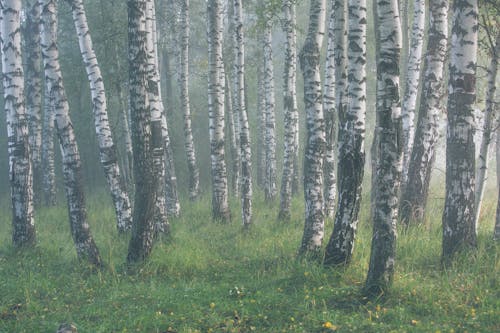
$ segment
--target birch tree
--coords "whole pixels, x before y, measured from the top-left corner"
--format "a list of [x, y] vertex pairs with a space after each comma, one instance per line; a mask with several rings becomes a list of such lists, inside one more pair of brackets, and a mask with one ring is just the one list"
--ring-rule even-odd
[[225, 84], [222, 51], [223, 38], [222, 33], [222, 5], [220, 0], [207, 0], [207, 24], [209, 72], [208, 75], [208, 97], [209, 119], [209, 128], [211, 152], [212, 186], [212, 215], [214, 220], [224, 222], [230, 222], [230, 211], [228, 203], [228, 189], [224, 147], [224, 90]]
[[388, 289], [393, 279], [396, 247], [396, 226], [398, 211], [398, 199], [400, 180], [402, 168], [402, 150], [400, 137], [402, 129], [401, 110], [399, 90], [399, 69], [402, 40], [402, 34], [398, 4], [398, 0], [377, 0], [377, 42], [380, 50], [377, 66], [377, 110], [379, 123], [376, 129], [378, 136], [378, 158], [376, 180], [376, 196], [373, 219], [373, 233], [369, 269], [364, 291], [371, 295], [379, 295]]
[[94, 49], [88, 25], [84, 6], [82, 0], [67, 0], [72, 9], [72, 13], [76, 31], [78, 36], [79, 44], [83, 62], [85, 64], [87, 76], [89, 81], [91, 94], [95, 128], [99, 146], [99, 156], [113, 201], [117, 220], [117, 226], [119, 231], [125, 231], [131, 227], [132, 219], [132, 209], [128, 195], [125, 189], [125, 184], [122, 178], [118, 163], [116, 147], [114, 143], [113, 137], [109, 123], [107, 108], [107, 102], [103, 79]]
[[446, 158], [446, 194], [443, 218], [443, 261], [447, 262], [453, 257], [454, 253], [463, 248], [476, 246], [476, 238], [474, 224], [475, 196], [474, 190], [475, 180], [475, 147], [473, 138], [475, 130], [473, 107], [476, 96], [476, 76], [478, 13], [477, 0], [454, 1], [452, 12], [453, 11], [448, 90], [448, 113]]
[[242, 218], [243, 226], [248, 227], [252, 222], [252, 166], [251, 161], [252, 157], [251, 152], [250, 132], [245, 97], [245, 50], [243, 20], [243, 4], [241, 0], [233, 0], [234, 38], [234, 70], [235, 86], [234, 84], [235, 103], [234, 107], [236, 112], [239, 116], [241, 160], [241, 192]]
[[323, 196], [323, 163], [325, 147], [325, 133], [320, 74], [320, 50], [325, 32], [326, 0], [311, 0], [308, 31], [304, 45], [300, 53], [300, 63], [304, 80], [304, 98], [307, 126], [307, 134], [304, 165], [305, 224], [299, 255], [317, 256], [322, 244], [324, 231]]
[[199, 194], [199, 171], [196, 159], [196, 153], [194, 143], [191, 121], [191, 115], [189, 91], [189, 84], [188, 80], [189, 74], [189, 57], [190, 23], [189, 0], [182, 0], [180, 4], [180, 23], [179, 21], [180, 31], [179, 45], [180, 51], [180, 71], [179, 75], [180, 83], [180, 91], [181, 107], [183, 111], [185, 144], [184, 146], [187, 160], [188, 170], [188, 188], [190, 200], [196, 200]]
[[282, 178], [280, 196], [280, 203], [279, 220], [290, 220], [290, 213], [292, 194], [292, 185], [294, 176], [298, 151], [298, 147], [295, 140], [298, 136], [298, 112], [296, 90], [296, 76], [297, 62], [296, 39], [296, 5], [294, 1], [290, 0], [284, 0], [282, 6], [284, 17], [284, 22], [283, 29], [286, 35], [285, 48], [284, 81], [284, 125], [284, 157]]
[[423, 83], [414, 142], [409, 163], [407, 181], [401, 194], [400, 211], [400, 219], [407, 224], [412, 220], [419, 222], [423, 221], [429, 189], [430, 179], [435, 159], [436, 148], [439, 137], [439, 125], [440, 117], [443, 111], [443, 101], [445, 90], [444, 67], [447, 54], [448, 26], [448, 0], [431, 0], [429, 7], [428, 37], [426, 54], [424, 60]]
[[336, 195], [335, 153], [336, 147], [336, 126], [335, 121], [336, 117], [335, 102], [335, 25], [335, 0], [331, 0], [331, 4], [328, 28], [328, 37], [325, 70], [325, 75], [323, 93], [323, 106], [325, 121], [326, 147], [325, 151], [324, 172], [325, 191], [324, 194], [324, 204], [325, 216], [331, 218], [334, 216], [334, 210]]
[[25, 56], [26, 70], [25, 74], [26, 102], [26, 112], [28, 117], [29, 137], [29, 141], [33, 171], [33, 182], [34, 202], [41, 202], [42, 168], [41, 148], [42, 136], [42, 77], [40, 35], [40, 7], [37, 1], [28, 1], [26, 4], [26, 18], [24, 34], [25, 36]]
[[45, 86], [44, 93], [44, 108], [42, 130], [42, 139], [41, 152], [42, 166], [41, 164], [42, 172], [42, 183], [44, 202], [46, 206], [55, 206], [57, 202], [56, 197], [55, 166], [54, 135], [54, 118], [53, 103], [48, 86], [47, 78], [44, 81]]
[[135, 194], [132, 231], [132, 235], [129, 245], [127, 261], [132, 262], [142, 261], [150, 255], [152, 249], [154, 237], [155, 207], [157, 191], [150, 189], [156, 189], [158, 185], [156, 179], [153, 157], [154, 153], [161, 149], [163, 142], [161, 122], [153, 122], [148, 101], [148, 58], [146, 13], [147, 9], [146, 0], [127, 0], [128, 14], [128, 39], [129, 85], [129, 95], [131, 116], [134, 168]]
[[0, 29], [1, 29], [0, 42], [2, 53], [2, 66], [4, 101], [4, 108], [6, 113], [7, 125], [9, 165], [9, 175], [11, 192], [12, 212], [12, 239], [14, 246], [19, 247], [35, 245], [36, 237], [33, 210], [33, 172], [30, 159], [31, 152], [29, 143], [28, 122], [24, 101], [24, 76], [22, 64], [21, 36], [20, 25], [21, 5], [20, 1], [8, 0], [0, 1], [1, 18]]
[[[265, 140], [266, 134], [266, 109], [264, 79], [264, 66], [260, 65], [257, 71], [257, 120], [258, 124], [257, 147], [257, 183], [261, 188], [265, 188], [266, 168]], [[258, 58], [263, 58], [260, 54]]]
[[57, 45], [57, 4], [55, 0], [42, 0], [40, 4], [42, 21], [41, 30], [41, 37], [42, 55], [48, 90], [53, 102], [54, 122], [61, 150], [65, 191], [67, 198], [71, 233], [75, 244], [78, 257], [95, 265], [100, 267], [101, 263], [99, 252], [93, 239], [87, 217], [86, 206], [83, 186], [80, 155], [76, 140], [72, 122], [69, 115], [69, 106], [64, 87], [59, 60], [59, 53]]
[[340, 111], [339, 123], [338, 162], [339, 194], [333, 232], [327, 245], [324, 263], [330, 265], [349, 263], [352, 255], [360, 205], [365, 156], [364, 148], [365, 130], [366, 96], [366, 19], [367, 9], [365, 0], [350, 0], [348, 8], [348, 47], [347, 51], [348, 71], [348, 90], [349, 102], [345, 111]]
[[418, 91], [420, 82], [421, 62], [423, 49], [425, 22], [425, 10], [426, 12], [425, 0], [414, 0], [413, 15], [413, 22], [411, 30], [411, 35], [408, 52], [408, 59], [407, 68], [405, 73], [406, 77], [405, 89], [402, 106], [403, 134], [404, 145], [403, 166], [403, 184], [406, 184], [406, 176], [408, 172], [408, 165], [413, 145], [415, 128], [414, 122]]

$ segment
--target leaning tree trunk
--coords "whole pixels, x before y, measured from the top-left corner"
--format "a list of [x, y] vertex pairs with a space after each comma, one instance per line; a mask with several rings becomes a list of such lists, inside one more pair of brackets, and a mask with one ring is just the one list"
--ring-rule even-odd
[[284, 26], [284, 31], [286, 35], [285, 50], [284, 79], [284, 99], [283, 103], [284, 107], [284, 132], [284, 154], [283, 171], [281, 187], [279, 219], [287, 221], [291, 216], [290, 212], [292, 195], [292, 187], [295, 163], [298, 148], [295, 142], [298, 135], [297, 131], [298, 117], [298, 112], [296, 90], [296, 63], [297, 59], [296, 48], [296, 5], [294, 1], [290, 0], [283, 0]]
[[242, 215], [242, 222], [245, 227], [249, 227], [252, 222], [252, 183], [251, 146], [249, 124], [246, 107], [245, 92], [245, 65], [244, 60], [245, 52], [244, 45], [243, 22], [243, 5], [241, 0], [233, 0], [234, 20], [234, 42], [235, 46], [234, 53], [235, 58], [234, 65], [235, 89], [234, 91], [236, 104], [233, 107], [237, 109], [236, 111], [239, 116], [241, 160], [241, 193]]
[[326, 147], [325, 151], [324, 170], [324, 181], [325, 185], [324, 194], [324, 211], [326, 217], [330, 218], [334, 217], [336, 193], [335, 154], [336, 147], [335, 142], [336, 131], [335, 124], [336, 115], [335, 104], [335, 35], [336, 28], [335, 5], [336, 0], [332, 0], [330, 11], [328, 33], [328, 41], [326, 59], [325, 73], [323, 95], [323, 108], [325, 120]]
[[1, 0], [0, 44], [2, 52], [2, 65], [4, 100], [4, 108], [6, 113], [8, 141], [9, 171], [11, 189], [12, 211], [12, 239], [15, 247], [34, 246], [36, 239], [33, 210], [33, 172], [30, 159], [31, 152], [29, 143], [28, 122], [26, 111], [24, 105], [24, 76], [22, 64], [21, 35], [21, 2], [12, 0]]
[[48, 83], [46, 78], [45, 82], [44, 97], [44, 108], [42, 132], [42, 144], [41, 148], [42, 170], [43, 178], [42, 180], [43, 194], [45, 206], [54, 206], [57, 204], [56, 195], [55, 166], [54, 135], [54, 119], [55, 115], [53, 109], [53, 101], [48, 90]]
[[55, 0], [43, 0], [40, 2], [42, 17], [41, 38], [42, 54], [49, 93], [53, 100], [54, 121], [61, 149], [65, 190], [67, 198], [71, 231], [78, 257], [98, 266], [101, 264], [99, 253], [90, 231], [87, 216], [81, 168], [81, 161], [73, 127], [69, 114], [69, 106], [64, 87], [59, 60], [59, 51], [56, 43], [57, 29], [57, 4]]
[[[232, 161], [231, 184], [231, 191], [233, 195], [237, 197], [239, 196], [240, 180], [241, 158], [240, 144], [239, 137], [238, 122], [239, 116], [237, 119], [235, 112], [233, 102], [234, 100], [230, 85], [226, 83], [225, 90], [225, 115], [228, 126], [229, 144], [229, 148], [231, 156]], [[225, 75], [225, 81], [229, 83], [230, 81], [227, 75]]]
[[366, 0], [350, 0], [349, 4], [348, 33], [348, 90], [349, 102], [345, 111], [340, 113], [339, 124], [340, 131], [339, 141], [338, 164], [339, 194], [333, 232], [327, 246], [324, 261], [325, 265], [348, 264], [352, 256], [360, 206], [365, 156], [364, 148], [365, 130], [366, 96], [366, 72], [365, 68], [366, 58]]
[[309, 26], [306, 40], [300, 54], [300, 63], [304, 79], [304, 97], [307, 125], [307, 137], [304, 161], [304, 185], [305, 207], [305, 225], [299, 254], [313, 257], [318, 256], [322, 243], [324, 232], [323, 193], [323, 163], [325, 147], [325, 131], [321, 88], [320, 65], [320, 50], [325, 30], [326, 0], [311, 0], [310, 5]]
[[427, 49], [424, 61], [423, 84], [413, 147], [409, 164], [407, 181], [401, 194], [399, 219], [408, 225], [412, 219], [418, 223], [423, 221], [429, 189], [430, 180], [435, 158], [435, 152], [439, 137], [439, 125], [440, 115], [443, 111], [444, 85], [444, 69], [447, 52], [448, 20], [448, 0], [431, 0], [430, 5], [429, 28]]
[[29, 142], [33, 167], [33, 194], [35, 203], [41, 202], [42, 192], [42, 162], [41, 153], [42, 131], [42, 79], [40, 35], [40, 7], [37, 1], [30, 1], [26, 3], [26, 17], [25, 38], [26, 44], [25, 48], [26, 58], [26, 71], [25, 75], [26, 97], [26, 112], [28, 116], [29, 138]]
[[402, 143], [400, 138], [402, 129], [401, 111], [399, 90], [400, 58], [402, 39], [401, 25], [399, 15], [398, 0], [377, 0], [377, 25], [378, 29], [377, 40], [380, 52], [377, 67], [377, 110], [379, 122], [377, 127], [378, 135], [378, 155], [376, 187], [376, 196], [373, 219], [373, 233], [369, 269], [364, 291], [371, 295], [380, 295], [388, 289], [393, 279], [396, 247], [396, 226], [398, 211], [398, 198], [402, 164]]
[[482, 201], [486, 184], [489, 156], [489, 147], [492, 135], [492, 125], [493, 119], [496, 115], [496, 104], [495, 100], [497, 72], [498, 68], [498, 57], [500, 53], [500, 32], [496, 38], [495, 46], [490, 46], [493, 48], [492, 51], [490, 64], [488, 70], [488, 87], [486, 95], [485, 119], [484, 122], [479, 158], [479, 164], [477, 168], [476, 175], [475, 200], [475, 211], [474, 222], [476, 234], [477, 234]]
[[95, 128], [99, 146], [100, 159], [113, 200], [117, 221], [118, 230], [123, 232], [131, 227], [132, 219], [132, 209], [128, 195], [125, 189], [125, 184], [121, 176], [120, 169], [118, 163], [116, 147], [114, 143], [108, 117], [107, 108], [107, 102], [103, 80], [98, 62], [94, 51], [83, 3], [83, 0], [67, 0], [72, 7], [73, 18], [79, 41], [80, 50], [90, 84], [90, 88], [94, 118]]
[[270, 15], [266, 14], [264, 20], [263, 43], [264, 65], [265, 104], [265, 131], [265, 159], [266, 163], [265, 182], [265, 195], [266, 201], [273, 201], [277, 194], [276, 146], [276, 132], [275, 109], [274, 75], [272, 43], [272, 25]]
[[457, 251], [463, 248], [476, 246], [476, 238], [474, 222], [475, 195], [474, 191], [475, 179], [474, 111], [473, 107], [476, 97], [475, 83], [476, 77], [478, 10], [477, 0], [454, 1], [449, 71], [448, 98], [448, 113], [446, 159], [446, 195], [443, 219], [443, 261], [447, 264]]
[[181, 0], [180, 23], [180, 39], [179, 43], [180, 53], [180, 71], [179, 75], [180, 83], [180, 91], [181, 107], [183, 111], [184, 125], [185, 150], [188, 168], [188, 190], [190, 200], [196, 200], [199, 195], [199, 170], [197, 165], [195, 148], [191, 123], [191, 116], [188, 79], [189, 75], [189, 40], [190, 36], [189, 19], [189, 0]]
[[209, 73], [208, 95], [209, 117], [209, 128], [211, 151], [212, 185], [212, 215], [214, 220], [224, 222], [230, 222], [230, 211], [228, 203], [228, 193], [227, 174], [225, 161], [224, 140], [224, 92], [225, 82], [223, 74], [224, 68], [222, 53], [223, 36], [222, 31], [222, 5], [220, 0], [208, 0], [207, 5], [207, 22]]
[[[413, 20], [410, 44], [408, 52], [409, 52], [406, 73], [406, 82], [404, 87], [405, 91], [402, 106], [403, 134], [403, 168], [402, 181], [404, 186], [407, 180], [406, 178], [408, 171], [409, 160], [413, 146], [415, 127], [414, 122], [418, 91], [420, 82], [420, 72], [424, 38], [426, 2], [425, 0], [414, 0], [414, 5]], [[404, 34], [408, 33], [404, 29]]]
[[129, 245], [127, 261], [132, 262], [142, 261], [150, 255], [153, 246], [154, 234], [155, 208], [157, 191], [151, 189], [157, 188], [158, 184], [156, 179], [153, 154], [163, 146], [163, 140], [161, 130], [161, 124], [153, 123], [148, 102], [148, 50], [146, 37], [147, 33], [146, 21], [147, 11], [146, 0], [128, 0], [128, 50], [129, 72], [129, 97], [130, 103], [134, 166], [135, 195], [132, 231], [132, 235]]

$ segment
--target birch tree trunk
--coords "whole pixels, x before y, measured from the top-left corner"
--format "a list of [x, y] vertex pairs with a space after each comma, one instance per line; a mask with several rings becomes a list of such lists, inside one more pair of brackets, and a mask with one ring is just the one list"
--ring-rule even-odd
[[54, 121], [60, 145], [63, 167], [64, 182], [68, 205], [71, 233], [75, 244], [78, 257], [97, 266], [102, 265], [98, 250], [91, 234], [87, 218], [86, 207], [83, 185], [80, 156], [71, 120], [69, 116], [69, 106], [64, 87], [59, 60], [59, 53], [57, 45], [57, 4], [55, 0], [42, 0], [40, 4], [42, 21], [41, 30], [41, 43], [45, 74], [48, 84], [48, 89], [53, 100]]
[[282, 5], [284, 17], [284, 25], [283, 29], [286, 35], [285, 48], [284, 81], [284, 99], [283, 103], [284, 107], [284, 153], [283, 172], [281, 186], [279, 219], [287, 222], [290, 218], [290, 213], [292, 194], [292, 186], [296, 163], [298, 146], [296, 144], [296, 138], [298, 135], [298, 112], [296, 90], [296, 72], [297, 68], [296, 33], [296, 5], [294, 1], [290, 0], [284, 0]]
[[492, 45], [491, 59], [487, 74], [488, 72], [488, 86], [486, 94], [486, 101], [481, 147], [480, 146], [479, 163], [476, 173], [475, 200], [475, 212], [474, 219], [475, 231], [477, 235], [482, 200], [484, 195], [485, 185], [487, 178], [489, 155], [489, 148], [492, 136], [492, 123], [496, 114], [496, 104], [495, 100], [497, 72], [498, 68], [498, 56], [500, 53], [500, 34], [497, 34], [495, 46]]
[[403, 152], [403, 167], [402, 182], [406, 185], [409, 161], [413, 146], [415, 129], [414, 122], [417, 99], [420, 81], [421, 62], [423, 49], [425, 22], [425, 0], [414, 0], [413, 24], [412, 25], [407, 67], [405, 75], [406, 79], [404, 96], [402, 106], [403, 134], [404, 145]]
[[153, 122], [148, 101], [148, 58], [146, 13], [147, 9], [147, 0], [127, 0], [128, 12], [128, 43], [129, 79], [129, 94], [131, 117], [134, 166], [135, 194], [132, 233], [127, 256], [127, 262], [133, 262], [142, 261], [150, 255], [152, 249], [154, 237], [155, 207], [157, 191], [150, 189], [156, 189], [158, 185], [156, 178], [153, 157], [154, 152], [162, 148], [163, 142], [161, 123]]
[[348, 264], [352, 256], [360, 206], [365, 156], [364, 148], [365, 130], [366, 96], [366, 19], [367, 9], [365, 0], [349, 0], [348, 35], [348, 90], [349, 102], [345, 111], [341, 110], [339, 120], [339, 148], [338, 161], [339, 195], [333, 231], [326, 249], [324, 264], [329, 265]]
[[423, 222], [428, 193], [430, 180], [435, 158], [435, 152], [439, 137], [439, 125], [440, 115], [443, 111], [443, 102], [445, 85], [444, 72], [445, 61], [447, 53], [448, 19], [448, 0], [430, 0], [430, 10], [428, 40], [426, 54], [424, 60], [423, 84], [413, 147], [409, 164], [407, 181], [401, 194], [400, 211], [400, 220], [407, 224], [412, 220]]
[[191, 123], [191, 115], [189, 93], [189, 84], [188, 80], [189, 74], [189, 41], [190, 37], [189, 18], [189, 0], [181, 0], [180, 23], [180, 40], [179, 44], [180, 52], [180, 91], [181, 107], [183, 111], [184, 124], [185, 149], [188, 168], [188, 188], [190, 200], [197, 200], [199, 193], [199, 170], [197, 165], [195, 148]]
[[251, 146], [249, 125], [246, 107], [245, 92], [245, 49], [243, 23], [243, 4], [241, 0], [233, 0], [234, 36], [234, 55], [235, 59], [234, 64], [235, 90], [234, 88], [235, 100], [236, 102], [234, 106], [239, 117], [241, 160], [241, 191], [242, 221], [244, 227], [249, 227], [252, 222], [252, 181]]
[[[235, 113], [238, 112], [234, 108], [233, 102], [234, 100], [230, 85], [226, 83], [225, 90], [225, 114], [228, 125], [230, 153], [232, 160], [231, 185], [231, 191], [233, 195], [237, 197], [239, 196], [240, 180], [241, 158], [240, 144], [238, 136], [239, 135], [238, 124], [238, 120]], [[227, 83], [231, 82], [226, 74], [225, 76], [225, 80]]]
[[452, 32], [449, 69], [447, 142], [446, 153], [446, 195], [443, 219], [443, 259], [445, 263], [449, 262], [455, 253], [464, 247], [476, 247], [476, 238], [474, 224], [475, 196], [474, 190], [475, 180], [475, 152], [474, 137], [475, 127], [473, 107], [476, 97], [476, 74], [478, 14], [478, 7], [477, 0], [454, 1], [453, 8]]
[[307, 125], [307, 136], [304, 165], [305, 224], [299, 254], [315, 257], [319, 255], [324, 233], [323, 194], [323, 163], [325, 147], [325, 129], [322, 100], [320, 69], [320, 50], [325, 32], [326, 0], [310, 0], [310, 20], [306, 40], [300, 54], [300, 63], [304, 79], [304, 97]]
[[54, 121], [55, 113], [53, 109], [53, 101], [49, 91], [47, 79], [45, 79], [44, 100], [43, 126], [42, 129], [42, 141], [41, 152], [43, 180], [42, 181], [44, 202], [46, 206], [53, 206], [57, 205], [55, 175], [55, 166], [54, 135]]
[[265, 106], [265, 127], [266, 131], [265, 136], [265, 145], [266, 149], [265, 154], [266, 167], [265, 186], [265, 195], [266, 201], [274, 201], [277, 194], [277, 182], [276, 159], [276, 132], [275, 109], [274, 75], [272, 40], [272, 26], [270, 14], [266, 13], [264, 19], [263, 43], [264, 65]]
[[28, 117], [24, 105], [24, 76], [22, 64], [21, 33], [21, 1], [3, 0], [0, 2], [1, 18], [0, 27], [1, 31], [2, 69], [3, 78], [4, 108], [6, 113], [8, 142], [9, 170], [11, 189], [12, 215], [12, 240], [15, 247], [33, 246], [36, 241], [36, 237], [33, 210], [33, 173], [30, 157], [31, 153], [29, 142]]
[[264, 79], [264, 67], [261, 63], [257, 71], [257, 114], [258, 120], [257, 153], [257, 185], [261, 187], [261, 188], [265, 188], [266, 169], [265, 137], [266, 137], [266, 114]]
[[114, 205], [117, 221], [118, 230], [123, 232], [131, 227], [132, 221], [132, 209], [128, 195], [125, 189], [125, 184], [122, 178], [118, 163], [116, 148], [113, 139], [108, 117], [107, 108], [107, 102], [103, 80], [98, 62], [93, 47], [84, 7], [82, 0], [67, 0], [71, 7], [76, 31], [78, 36], [80, 49], [84, 65], [85, 63], [87, 75], [90, 85], [95, 127], [99, 146], [100, 158]]
[[228, 193], [227, 174], [225, 161], [224, 142], [224, 89], [225, 85], [224, 74], [224, 67], [222, 55], [222, 45], [223, 41], [222, 30], [222, 5], [220, 0], [207, 0], [207, 26], [209, 71], [208, 75], [209, 79], [208, 88], [209, 128], [211, 151], [212, 185], [212, 215], [214, 220], [224, 222], [230, 222], [230, 211], [228, 203]]
[[378, 133], [378, 158], [376, 181], [376, 196], [373, 220], [373, 233], [369, 269], [364, 291], [370, 295], [379, 295], [387, 291], [393, 281], [397, 232], [396, 227], [398, 212], [398, 198], [402, 165], [402, 148], [401, 135], [402, 127], [400, 97], [399, 93], [400, 57], [402, 42], [402, 34], [398, 4], [398, 0], [377, 0], [377, 25], [378, 29], [377, 40], [380, 52], [377, 67], [377, 110], [379, 122], [377, 129]]
[[42, 79], [40, 35], [40, 7], [37, 1], [27, 1], [26, 6], [25, 41], [26, 39], [25, 53], [26, 71], [25, 75], [26, 101], [26, 112], [28, 116], [29, 138], [29, 142], [31, 153], [31, 157], [33, 168], [33, 195], [35, 204], [41, 202], [42, 174], [41, 144], [42, 140]]
[[336, 188], [335, 157], [336, 128], [335, 120], [336, 116], [335, 101], [335, 22], [335, 0], [331, 0], [328, 31], [328, 38], [326, 58], [323, 94], [323, 108], [325, 120], [326, 147], [325, 151], [324, 170], [324, 180], [325, 184], [324, 195], [324, 207], [325, 217], [332, 218], [335, 210]]

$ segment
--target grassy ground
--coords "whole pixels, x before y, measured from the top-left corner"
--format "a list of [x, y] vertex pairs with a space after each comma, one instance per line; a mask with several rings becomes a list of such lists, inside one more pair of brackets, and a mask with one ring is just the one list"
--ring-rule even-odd
[[[10, 244], [10, 214], [7, 201], [0, 206], [0, 332], [55, 332], [61, 322], [73, 322], [80, 332], [329, 332], [335, 330], [341, 332], [500, 332], [500, 246], [491, 240], [495, 203], [487, 201], [480, 230], [478, 250], [458, 258], [454, 266], [445, 270], [440, 268], [441, 233], [440, 226], [442, 200], [432, 200], [429, 222], [399, 235], [397, 271], [392, 292], [377, 300], [367, 301], [360, 294], [367, 270], [371, 229], [367, 219], [367, 206], [363, 209], [353, 263], [349, 267], [341, 269], [325, 269], [314, 263], [298, 262], [295, 257], [301, 236], [303, 219], [303, 204], [296, 198], [291, 224], [281, 224], [276, 222], [276, 209], [258, 199], [255, 205], [255, 225], [249, 233], [242, 233], [237, 204], [233, 203], [234, 222], [230, 225], [219, 225], [211, 223], [208, 199], [192, 204], [185, 202], [183, 217], [171, 221], [173, 236], [157, 243], [151, 259], [141, 267], [129, 268], [124, 264], [128, 239], [115, 231], [112, 207], [107, 196], [97, 194], [89, 199], [89, 217], [97, 243], [107, 267], [98, 273], [78, 263], [70, 236], [65, 208], [41, 209], [37, 215], [38, 245], [32, 250], [15, 251]], [[326, 235], [331, 232], [332, 224], [329, 220]]]

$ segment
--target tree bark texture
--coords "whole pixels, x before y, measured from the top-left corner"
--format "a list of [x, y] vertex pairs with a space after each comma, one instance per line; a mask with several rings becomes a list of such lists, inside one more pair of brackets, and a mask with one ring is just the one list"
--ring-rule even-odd
[[90, 227], [88, 223], [83, 185], [80, 156], [71, 120], [69, 116], [69, 106], [64, 87], [59, 60], [59, 53], [57, 45], [57, 2], [53, 0], [44, 0], [40, 1], [42, 18], [41, 35], [42, 56], [44, 64], [45, 75], [47, 80], [49, 93], [53, 101], [54, 122], [60, 145], [63, 167], [64, 185], [67, 198], [71, 232], [78, 257], [100, 267], [101, 261], [99, 252], [91, 234]]
[[45, 78], [44, 101], [43, 126], [42, 127], [42, 144], [41, 149], [42, 169], [43, 177], [42, 182], [44, 202], [46, 206], [55, 206], [57, 202], [56, 193], [55, 170], [54, 132], [54, 120], [55, 114], [53, 108], [53, 101], [48, 88], [48, 80]]
[[154, 234], [155, 208], [157, 192], [150, 189], [156, 189], [157, 183], [153, 158], [154, 152], [162, 148], [163, 142], [160, 123], [152, 121], [152, 117], [148, 103], [148, 57], [146, 15], [147, 5], [145, 0], [127, 0], [128, 12], [128, 32], [129, 90], [134, 166], [135, 194], [132, 232], [132, 236], [129, 245], [127, 260], [129, 263], [145, 260], [150, 254], [153, 246]]
[[[411, 31], [411, 37], [409, 45], [407, 66], [405, 74], [406, 80], [404, 87], [404, 95], [402, 105], [403, 135], [404, 144], [403, 157], [403, 170], [402, 179], [404, 185], [407, 181], [408, 167], [414, 140], [415, 128], [414, 121], [420, 80], [421, 64], [424, 40], [425, 18], [425, 10], [426, 12], [425, 0], [414, 0], [413, 17], [413, 21]], [[404, 29], [404, 34], [408, 33]]]
[[313, 257], [317, 256], [321, 248], [324, 232], [323, 195], [323, 163], [325, 147], [325, 129], [322, 100], [320, 69], [320, 50], [325, 32], [326, 0], [310, 0], [310, 20], [306, 40], [300, 54], [300, 63], [304, 80], [304, 98], [307, 127], [307, 137], [304, 161], [304, 186], [305, 208], [305, 225], [299, 254]]
[[366, 25], [367, 9], [365, 0], [351, 0], [349, 4], [348, 29], [348, 47], [347, 51], [348, 57], [348, 94], [349, 102], [345, 111], [341, 109], [339, 115], [339, 131], [338, 176], [339, 182], [338, 187], [339, 194], [333, 232], [326, 249], [324, 264], [331, 265], [346, 264], [350, 262], [354, 247], [355, 234], [357, 227], [361, 196], [365, 156], [364, 147], [366, 107]]
[[4, 105], [6, 117], [8, 141], [9, 173], [12, 208], [12, 240], [15, 247], [33, 246], [36, 241], [33, 201], [33, 171], [30, 158], [31, 154], [29, 142], [28, 116], [25, 107], [24, 76], [22, 63], [21, 34], [21, 1], [3, 0], [0, 2], [1, 18], [0, 28], [1, 32], [2, 67], [3, 81]]
[[110, 192], [113, 200], [117, 221], [117, 226], [119, 231], [124, 231], [131, 228], [132, 220], [132, 209], [128, 194], [125, 188], [125, 183], [122, 178], [117, 157], [117, 153], [112, 134], [109, 122], [107, 108], [107, 102], [104, 84], [99, 65], [95, 54], [86, 16], [84, 5], [82, 0], [67, 0], [71, 6], [76, 31], [78, 36], [79, 44], [83, 62], [85, 64], [87, 76], [90, 84], [90, 88], [94, 118], [95, 128], [99, 146], [100, 160], [103, 167]]
[[227, 173], [225, 160], [224, 141], [224, 90], [225, 84], [222, 51], [223, 38], [222, 33], [222, 5], [220, 0], [207, 0], [207, 24], [208, 46], [209, 72], [208, 76], [209, 80], [208, 87], [209, 123], [210, 144], [211, 148], [212, 190], [212, 215], [214, 220], [224, 222], [230, 222], [230, 211], [228, 203], [228, 194]]
[[296, 89], [297, 51], [296, 50], [296, 4], [291, 0], [284, 0], [282, 5], [284, 17], [284, 25], [283, 29], [286, 35], [285, 48], [284, 81], [284, 99], [283, 103], [284, 109], [284, 152], [283, 173], [281, 182], [280, 203], [279, 219], [286, 221], [290, 219], [291, 200], [292, 198], [292, 186], [298, 152], [298, 146], [295, 141], [298, 136], [298, 111]]
[[476, 246], [476, 237], [474, 225], [475, 195], [474, 191], [475, 183], [475, 150], [474, 139], [475, 126], [473, 106], [476, 98], [476, 71], [478, 27], [478, 7], [477, 0], [454, 1], [453, 11], [448, 90], [448, 113], [446, 159], [446, 195], [443, 219], [443, 260], [446, 264], [458, 250], [463, 248]]
[[242, 222], [245, 227], [251, 226], [252, 220], [252, 181], [251, 146], [248, 116], [246, 108], [245, 91], [245, 50], [243, 22], [243, 4], [241, 0], [233, 0], [234, 36], [234, 55], [235, 59], [234, 64], [234, 76], [235, 80], [234, 91], [236, 104], [232, 105], [239, 116], [240, 140], [241, 172], [241, 180], [240, 178], [241, 188]]
[[409, 163], [407, 181], [403, 187], [400, 204], [400, 220], [407, 224], [412, 220], [423, 222], [431, 175], [435, 158], [435, 152], [439, 137], [439, 124], [440, 116], [443, 111], [443, 104], [445, 84], [444, 69], [447, 52], [448, 20], [448, 0], [430, 0], [430, 6], [429, 27], [427, 47], [424, 63], [422, 90], [413, 147]]
[[386, 292], [393, 280], [396, 250], [396, 239], [397, 235], [396, 224], [398, 216], [398, 199], [402, 165], [402, 143], [401, 136], [402, 128], [399, 79], [400, 71], [400, 56], [402, 44], [402, 35], [398, 4], [398, 0], [377, 0], [377, 17], [379, 56], [377, 67], [377, 110], [379, 122], [377, 127], [378, 135], [378, 159], [376, 179], [376, 196], [373, 220], [373, 233], [369, 269], [364, 291], [368, 294], [377, 295]]

